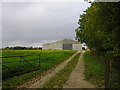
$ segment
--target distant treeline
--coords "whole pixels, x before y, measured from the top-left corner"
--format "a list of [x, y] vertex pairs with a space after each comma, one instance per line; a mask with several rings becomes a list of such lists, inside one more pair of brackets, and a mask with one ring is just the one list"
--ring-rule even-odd
[[6, 47], [1, 49], [6, 50], [10, 50], [8, 49], [13, 50], [42, 50], [42, 47], [26, 47], [17, 46], [13, 47]]

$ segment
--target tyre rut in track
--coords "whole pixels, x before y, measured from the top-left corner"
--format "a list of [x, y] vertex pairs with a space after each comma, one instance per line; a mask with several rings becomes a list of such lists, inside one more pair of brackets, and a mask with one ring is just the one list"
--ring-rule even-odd
[[63, 69], [66, 64], [78, 53], [81, 51], [79, 51], [73, 55], [68, 59], [64, 61], [55, 68], [52, 69], [47, 71], [47, 72], [42, 75], [39, 76], [35, 78], [32, 78], [34, 79], [29, 82], [25, 83], [25, 84], [18, 87], [19, 88], [38, 88], [44, 84], [45, 83], [51, 78], [58, 72], [62, 69]]

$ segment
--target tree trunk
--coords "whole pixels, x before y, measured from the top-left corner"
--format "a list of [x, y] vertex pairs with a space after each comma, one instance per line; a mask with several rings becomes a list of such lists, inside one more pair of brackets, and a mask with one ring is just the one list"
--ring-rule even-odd
[[110, 88], [109, 83], [110, 85], [110, 79], [109, 78], [110, 74], [109, 70], [110, 72], [110, 60], [105, 60], [105, 88]]

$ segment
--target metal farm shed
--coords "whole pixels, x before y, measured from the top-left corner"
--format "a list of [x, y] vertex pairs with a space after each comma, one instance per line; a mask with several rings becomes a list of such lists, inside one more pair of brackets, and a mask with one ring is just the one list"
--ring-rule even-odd
[[62, 40], [50, 43], [46, 44], [43, 44], [42, 46], [42, 50], [82, 50], [82, 43], [81, 45], [78, 41], [70, 39], [66, 39]]

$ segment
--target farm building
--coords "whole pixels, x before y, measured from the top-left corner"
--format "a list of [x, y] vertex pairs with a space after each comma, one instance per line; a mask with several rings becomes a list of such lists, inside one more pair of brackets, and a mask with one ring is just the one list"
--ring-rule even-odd
[[42, 46], [42, 50], [82, 50], [82, 44], [81, 44], [78, 42], [74, 40], [70, 39], [65, 39], [63, 40], [62, 40], [50, 43], [46, 44], [43, 44]]

